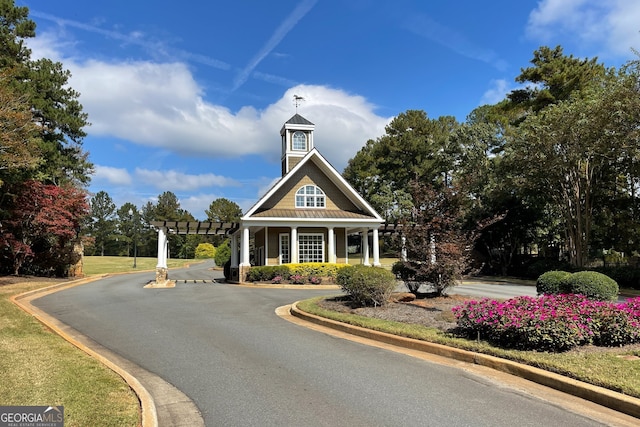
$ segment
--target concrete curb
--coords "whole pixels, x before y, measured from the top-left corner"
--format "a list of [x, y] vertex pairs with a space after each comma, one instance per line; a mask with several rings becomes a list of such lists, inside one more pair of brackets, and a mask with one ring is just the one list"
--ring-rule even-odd
[[482, 354], [437, 344], [376, 331], [328, 319], [302, 311], [297, 306], [298, 302], [291, 304], [290, 313], [295, 317], [326, 327], [357, 336], [401, 347], [424, 352], [464, 362], [487, 367], [519, 377], [592, 402], [625, 414], [635, 417], [640, 419], [640, 399], [625, 395], [605, 388], [592, 385], [538, 368], [489, 355]]
[[111, 276], [110, 273], [58, 284], [30, 291], [10, 297], [10, 301], [35, 318], [64, 339], [97, 360], [122, 377], [138, 397], [141, 407], [142, 427], [175, 426], [204, 426], [204, 421], [198, 409], [192, 401], [179, 390], [156, 375], [149, 372], [114, 353], [31, 304], [33, 300], [43, 297], [50, 294]]

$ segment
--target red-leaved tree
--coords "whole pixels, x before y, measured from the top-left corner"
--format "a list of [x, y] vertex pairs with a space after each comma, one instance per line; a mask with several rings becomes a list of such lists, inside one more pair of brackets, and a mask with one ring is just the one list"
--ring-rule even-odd
[[69, 185], [65, 186], [46, 185], [37, 181], [31, 180], [12, 187], [5, 195], [9, 199], [5, 207], [6, 219], [2, 220], [0, 230], [0, 255], [11, 263], [13, 274], [19, 275], [21, 271], [27, 270], [31, 273], [51, 275], [64, 275], [70, 265], [75, 263], [73, 248], [73, 243], [78, 237], [81, 222], [88, 212], [89, 208], [85, 191]]

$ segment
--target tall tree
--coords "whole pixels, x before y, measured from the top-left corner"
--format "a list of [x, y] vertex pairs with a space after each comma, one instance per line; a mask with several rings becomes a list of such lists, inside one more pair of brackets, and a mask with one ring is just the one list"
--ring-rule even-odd
[[529, 83], [523, 88], [514, 90], [507, 96], [507, 100], [497, 106], [504, 113], [508, 114], [518, 123], [531, 114], [535, 114], [548, 106], [570, 98], [575, 91], [579, 92], [590, 85], [593, 81], [604, 76], [607, 71], [603, 65], [597, 62], [597, 58], [587, 59], [576, 58], [572, 55], [565, 55], [561, 46], [551, 49], [545, 45], [534, 51], [530, 67], [521, 69], [521, 73], [515, 80], [520, 83]]
[[638, 109], [638, 75], [621, 73], [597, 80], [589, 87], [574, 93], [570, 99], [548, 106], [536, 115], [526, 119], [509, 145], [510, 164], [518, 173], [517, 184], [549, 197], [559, 208], [563, 219], [569, 258], [573, 265], [583, 266], [588, 258], [593, 221], [594, 208], [606, 202], [602, 190], [612, 186], [619, 173], [622, 159], [638, 158], [639, 150], [638, 128], [640, 124]]
[[68, 182], [85, 185], [89, 180], [93, 167], [82, 148], [82, 140], [86, 135], [83, 128], [88, 125], [87, 116], [78, 100], [79, 94], [68, 86], [70, 74], [60, 63], [46, 59], [30, 60], [31, 51], [24, 44], [25, 39], [35, 37], [35, 23], [28, 18], [28, 7], [16, 7], [13, 0], [0, 0], [0, 73], [11, 69], [12, 80], [9, 85], [29, 103], [30, 110], [39, 131], [37, 142], [42, 156], [46, 158], [48, 162], [42, 162], [30, 177], [58, 185]]
[[[457, 149], [450, 141], [450, 135], [459, 125], [453, 117], [446, 116], [435, 119], [429, 119], [424, 111], [416, 110], [409, 110], [395, 117], [385, 129], [385, 135], [374, 141], [369, 141], [349, 162], [343, 174], [346, 180], [362, 193], [364, 197], [382, 212], [389, 211], [390, 205], [395, 211], [394, 215], [406, 210], [406, 195], [410, 194], [410, 183], [415, 180], [438, 183], [440, 185], [450, 185], [455, 168]], [[394, 196], [393, 200], [379, 197], [389, 189]]]
[[95, 244], [100, 250], [100, 255], [105, 256], [105, 245], [115, 238], [116, 225], [115, 216], [116, 205], [106, 191], [99, 191], [90, 199], [91, 213], [91, 222], [90, 226], [91, 234], [95, 239]]
[[207, 216], [207, 221], [216, 222], [238, 222], [242, 215], [242, 210], [236, 203], [224, 198], [219, 198], [212, 201], [208, 209], [204, 210]]

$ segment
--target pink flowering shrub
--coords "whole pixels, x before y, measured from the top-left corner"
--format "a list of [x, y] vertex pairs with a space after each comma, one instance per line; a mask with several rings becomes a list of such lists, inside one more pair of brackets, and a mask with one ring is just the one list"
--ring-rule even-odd
[[299, 274], [293, 274], [295, 275], [291, 275], [289, 279], [292, 284], [303, 284], [306, 282], [306, 278], [303, 276]]
[[503, 302], [487, 299], [470, 301], [453, 309], [460, 333], [471, 338], [480, 337], [502, 347], [526, 350], [549, 351], [565, 351], [580, 345], [593, 344], [603, 346], [617, 346], [640, 342], [640, 297], [621, 303], [617, 303], [591, 300], [581, 295], [545, 295], [538, 297], [516, 297]]

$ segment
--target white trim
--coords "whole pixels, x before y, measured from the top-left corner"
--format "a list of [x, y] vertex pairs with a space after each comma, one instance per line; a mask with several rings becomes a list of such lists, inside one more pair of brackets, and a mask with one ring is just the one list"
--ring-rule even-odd
[[272, 196], [301, 168], [310, 160], [320, 167], [328, 178], [341, 189], [343, 194], [357, 206], [373, 217], [372, 221], [378, 223], [385, 222], [375, 210], [337, 171], [314, 147], [302, 158], [302, 160], [283, 177], [259, 200], [242, 216], [241, 221], [248, 220], [257, 210], [262, 204]]

